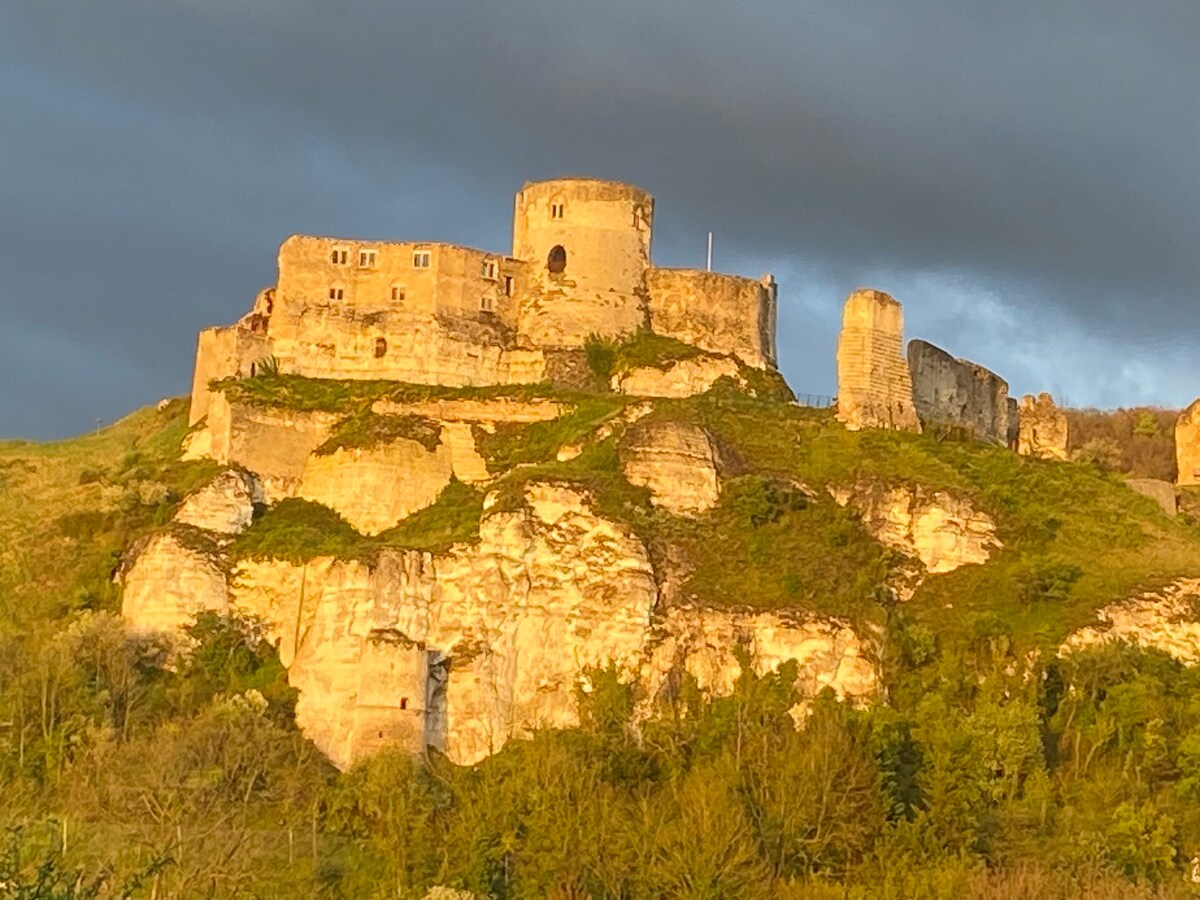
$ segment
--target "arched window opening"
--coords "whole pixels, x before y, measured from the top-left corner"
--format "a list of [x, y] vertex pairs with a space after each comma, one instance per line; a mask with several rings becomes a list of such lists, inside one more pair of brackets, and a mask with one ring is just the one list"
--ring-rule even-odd
[[387, 353], [387, 342], [385, 338], [381, 337], [375, 339], [374, 350], [374, 354], [375, 358], [382, 358]]
[[547, 269], [552, 274], [561, 274], [565, 269], [567, 258], [566, 249], [561, 245], [555, 245], [549, 252], [547, 259]]

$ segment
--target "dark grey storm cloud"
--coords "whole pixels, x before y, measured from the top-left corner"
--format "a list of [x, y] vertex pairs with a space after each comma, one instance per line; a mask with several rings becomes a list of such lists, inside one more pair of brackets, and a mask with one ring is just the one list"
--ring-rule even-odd
[[863, 283], [889, 290], [904, 302], [910, 331], [1000, 370], [1018, 391], [1049, 389], [1086, 404], [1185, 403], [1199, 392], [1200, 206], [1200, 4], [1193, 0], [977, 0], [768, 2], [608, 0], [604, 3], [309, 0], [7, 0], [0, 16], [0, 436], [66, 434], [187, 386], [196, 329], [235, 318], [273, 276], [274, 248], [291, 231], [440, 239], [504, 249], [514, 192], [524, 180], [575, 172], [634, 181], [658, 197], [655, 258], [664, 265], [699, 262], [707, 229], [716, 231], [718, 267], [753, 275], [772, 269], [781, 282], [781, 355], [784, 369], [797, 390], [831, 393], [838, 311], [846, 292]]

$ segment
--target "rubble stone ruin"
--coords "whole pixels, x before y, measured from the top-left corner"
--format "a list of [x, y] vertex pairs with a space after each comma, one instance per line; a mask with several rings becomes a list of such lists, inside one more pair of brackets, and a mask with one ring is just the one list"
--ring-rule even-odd
[[1020, 402], [1018, 452], [1023, 455], [1047, 459], [1067, 460], [1069, 428], [1066, 414], [1056, 406], [1051, 395], [1044, 392], [1037, 396], [1025, 395]]

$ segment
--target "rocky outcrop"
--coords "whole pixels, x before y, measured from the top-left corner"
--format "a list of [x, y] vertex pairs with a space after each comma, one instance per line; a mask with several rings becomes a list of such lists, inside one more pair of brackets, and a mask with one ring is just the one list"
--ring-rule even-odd
[[1183, 486], [1200, 484], [1200, 398], [1183, 411], [1177, 420], [1175, 428], [1175, 438], [1177, 469], [1177, 483]]
[[417, 441], [403, 438], [369, 448], [340, 448], [329, 454], [311, 455], [306, 462], [297, 495], [332, 508], [363, 534], [374, 535], [395, 526], [400, 520], [432, 504], [449, 483], [454, 472], [450, 449], [441, 444], [432, 452]]
[[612, 389], [622, 393], [636, 396], [670, 398], [684, 398], [707, 392], [721, 377], [728, 377], [740, 382], [739, 367], [736, 361], [727, 357], [717, 357], [704, 355], [676, 361], [662, 368], [654, 367], [638, 367], [612, 377]]
[[798, 661], [796, 687], [805, 699], [792, 712], [798, 721], [807, 710], [807, 701], [827, 687], [844, 699], [861, 700], [875, 695], [878, 689], [877, 677], [858, 634], [844, 621], [808, 619], [775, 612], [675, 607], [666, 614], [658, 628], [658, 638], [643, 669], [643, 685], [650, 705], [668, 685], [671, 673], [682, 671], [694, 678], [700, 690], [715, 696], [730, 694], [743, 671], [737, 653], [744, 649], [756, 675], [761, 676], [778, 670], [784, 662]]
[[1056, 406], [1051, 395], [1044, 392], [1035, 397], [1031, 395], [1024, 395], [1020, 402], [1018, 452], [1023, 455], [1046, 459], [1067, 460], [1069, 456], [1068, 447], [1069, 426], [1066, 414]]
[[830, 493], [840, 505], [852, 504], [860, 513], [865, 527], [881, 543], [919, 561], [931, 575], [952, 571], [964, 565], [981, 564], [987, 561], [992, 550], [1003, 546], [996, 536], [996, 524], [990, 516], [974, 509], [970, 502], [941, 491], [929, 491], [920, 487], [884, 487], [862, 483], [850, 488], [831, 489]]
[[231, 402], [219, 390], [209, 397], [205, 425], [191, 440], [185, 458], [209, 457], [221, 464], [239, 467], [254, 473], [268, 504], [296, 495], [309, 458], [329, 437], [340, 418], [335, 414], [317, 411], [301, 412], [283, 409], [265, 408], [242, 402]]
[[694, 675], [707, 693], [730, 691], [740, 669], [735, 647], [744, 643], [755, 671], [762, 674], [793, 658], [799, 663], [798, 684], [808, 696], [828, 685], [846, 697], [858, 698], [874, 691], [875, 679], [858, 639], [847, 624], [751, 611], [674, 609], [662, 617], [655, 572], [644, 544], [624, 526], [596, 514], [586, 494], [566, 485], [530, 484], [518, 510], [490, 512], [482, 519], [478, 544], [455, 546], [439, 556], [415, 551], [386, 551], [373, 562], [319, 558], [300, 565], [280, 560], [242, 560], [230, 579], [216, 537], [179, 525], [139, 547], [124, 577], [123, 615], [136, 629], [179, 631], [197, 610], [234, 608], [262, 619], [299, 694], [296, 714], [299, 727], [337, 764], [344, 767], [386, 745], [418, 752], [431, 744], [459, 763], [471, 764], [539, 728], [569, 726], [577, 723], [576, 688], [586, 688], [589, 669], [612, 667], [627, 681], [642, 679], [653, 696], [679, 668]]
[[1008, 383], [993, 372], [968, 360], [957, 359], [942, 349], [922, 340], [913, 340], [908, 344], [907, 355], [912, 384], [913, 402], [923, 430], [940, 426], [962, 430], [983, 442], [1007, 445], [1009, 432]]
[[123, 573], [122, 615], [136, 630], [178, 633], [201, 611], [225, 612], [229, 605], [227, 577], [222, 554], [210, 537], [194, 529], [179, 527], [153, 536], [141, 545], [135, 545], [127, 555], [131, 561]]
[[1132, 490], [1155, 501], [1167, 515], [1174, 517], [1177, 513], [1177, 498], [1175, 486], [1171, 483], [1160, 479], [1142, 478], [1129, 478], [1125, 481]]
[[696, 515], [716, 505], [720, 491], [715, 449], [708, 435], [700, 427], [670, 422], [660, 422], [647, 425], [637, 425], [629, 429], [620, 448], [622, 468], [630, 484], [650, 489], [652, 503], [678, 515]]
[[227, 470], [185, 499], [174, 518], [176, 522], [219, 534], [236, 534], [248, 527], [253, 517], [255, 503], [262, 501], [261, 491], [253, 476], [246, 472], [237, 470]]
[[1161, 650], [1187, 665], [1192, 665], [1200, 661], [1200, 579], [1181, 579], [1156, 592], [1151, 592], [1106, 606], [1097, 613], [1098, 624], [1080, 629], [1069, 636], [1061, 648], [1061, 652], [1117, 641], [1127, 641], [1143, 647]]
[[880, 428], [919, 431], [920, 426], [913, 403], [912, 383], [907, 361], [902, 354], [903, 315], [901, 305], [888, 294], [873, 290], [860, 290], [851, 294], [845, 304], [837, 352], [838, 380], [837, 418], [849, 429]]

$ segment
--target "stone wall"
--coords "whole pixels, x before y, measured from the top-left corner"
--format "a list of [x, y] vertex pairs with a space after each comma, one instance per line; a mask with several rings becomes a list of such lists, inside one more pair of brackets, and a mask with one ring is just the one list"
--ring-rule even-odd
[[650, 327], [656, 333], [674, 338], [713, 353], [734, 356], [743, 364], [759, 368], [775, 367], [776, 363], [775, 331], [776, 309], [776, 285], [771, 275], [764, 275], [760, 281], [701, 270], [652, 268], [647, 274]]
[[1182, 412], [1176, 422], [1175, 437], [1177, 468], [1177, 484], [1182, 485], [1200, 485], [1200, 398]]
[[945, 426], [965, 431], [982, 441], [1007, 446], [1009, 437], [1009, 402], [1007, 382], [991, 371], [970, 361], [955, 358], [945, 351], [923, 340], [914, 340], [908, 343], [907, 356], [912, 385], [912, 396], [917, 416], [923, 429]]
[[919, 431], [920, 426], [913, 403], [912, 384], [907, 362], [902, 353], [903, 317], [901, 305], [886, 293], [869, 289], [853, 292], [846, 301], [837, 351], [838, 383], [837, 418], [850, 430], [875, 427]]
[[272, 354], [270, 342], [262, 330], [252, 327], [251, 321], [258, 322], [253, 313], [235, 325], [213, 327], [200, 331], [198, 338], [189, 414], [189, 425], [195, 425], [207, 415], [210, 398], [209, 382], [229, 377], [245, 377], [252, 374], [254, 365]]
[[482, 312], [454, 317], [401, 310], [370, 311], [348, 306], [325, 304], [301, 308], [293, 318], [274, 316], [271, 324], [272, 347], [282, 372], [318, 377], [391, 380], [455, 386], [538, 382], [544, 375], [545, 359], [541, 350], [516, 348], [513, 334], [492, 317]]
[[[370, 242], [293, 234], [281, 245], [278, 255], [278, 277], [272, 323], [274, 332], [274, 316], [294, 318], [302, 310], [313, 307], [336, 306], [369, 311], [473, 316], [483, 311], [512, 329], [517, 321], [517, 294], [525, 289], [528, 266], [519, 260], [486, 251], [449, 244], [426, 242]], [[340, 291], [340, 295], [331, 296], [329, 291]]]
[[1035, 397], [1027, 394], [1020, 400], [1019, 423], [1019, 434], [1017, 450], [1020, 454], [1046, 459], [1067, 460], [1069, 456], [1068, 446], [1069, 426], [1066, 414], [1056, 406], [1051, 395], [1044, 392]]

